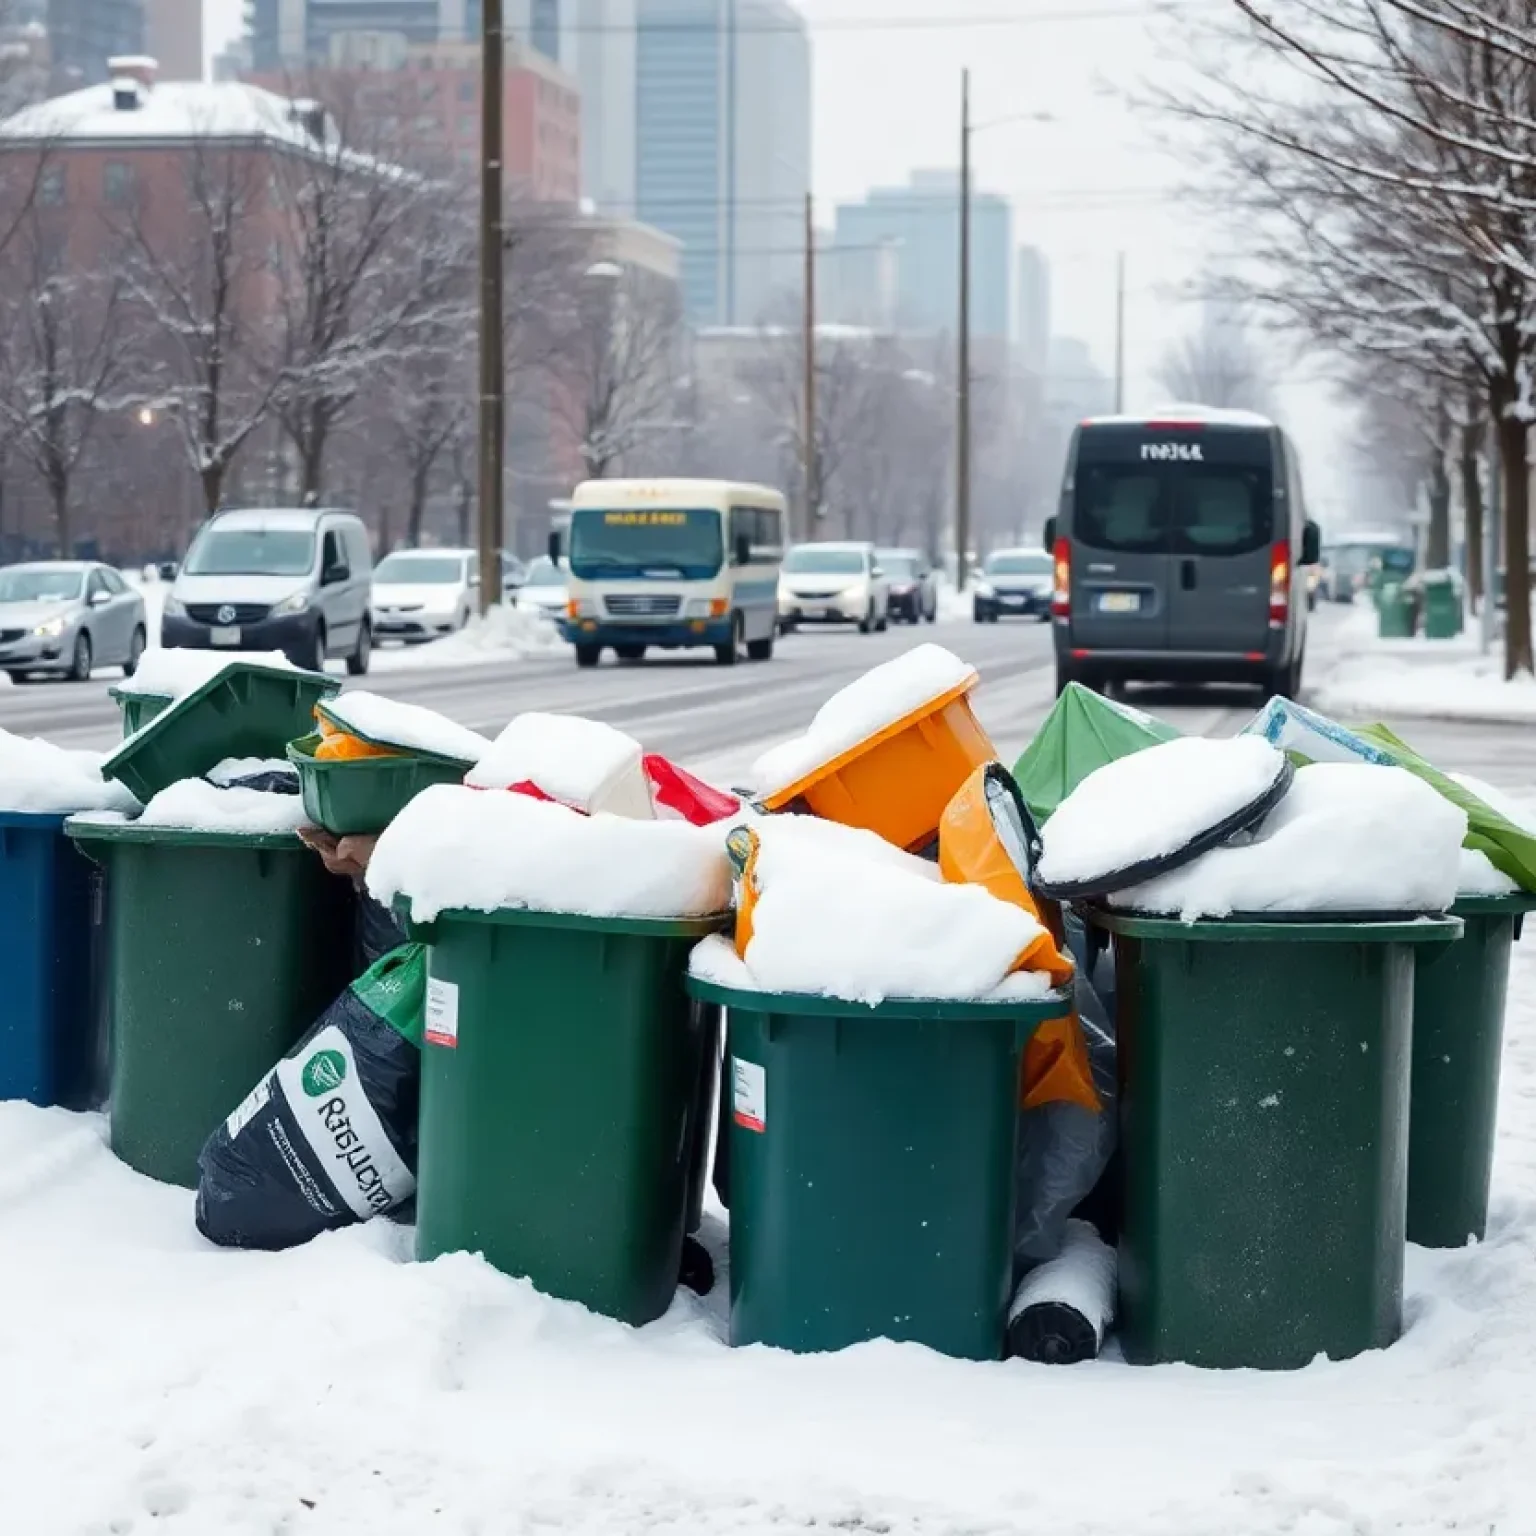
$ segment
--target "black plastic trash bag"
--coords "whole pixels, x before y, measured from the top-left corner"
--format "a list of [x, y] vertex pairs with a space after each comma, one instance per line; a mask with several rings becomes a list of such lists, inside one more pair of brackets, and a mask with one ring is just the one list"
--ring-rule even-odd
[[357, 889], [356, 949], [357, 959], [356, 970], [360, 973], [373, 966], [389, 954], [407, 943], [407, 935], [390, 910], [369, 895], [363, 881], [355, 882]]
[[421, 1034], [427, 974], [426, 946], [408, 943], [384, 957], [332, 1003], [303, 1041], [284, 1057], [208, 1140], [201, 1154], [195, 1218], [200, 1233], [220, 1246], [280, 1250], [301, 1244], [325, 1231], [396, 1211], [414, 1196], [417, 1153]]

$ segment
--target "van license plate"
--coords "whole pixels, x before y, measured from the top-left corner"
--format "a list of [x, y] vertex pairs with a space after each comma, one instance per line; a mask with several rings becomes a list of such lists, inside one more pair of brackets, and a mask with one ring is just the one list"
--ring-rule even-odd
[[213, 646], [240, 646], [242, 638], [242, 630], [237, 627], [213, 627], [210, 632], [210, 641]]
[[1098, 611], [1105, 613], [1123, 614], [1139, 612], [1141, 607], [1141, 594], [1134, 592], [1105, 592], [1098, 595], [1097, 605]]

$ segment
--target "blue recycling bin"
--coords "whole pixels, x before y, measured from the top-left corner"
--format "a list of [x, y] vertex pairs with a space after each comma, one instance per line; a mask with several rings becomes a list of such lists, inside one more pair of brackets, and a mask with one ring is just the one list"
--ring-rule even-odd
[[99, 966], [99, 947], [92, 937], [97, 928], [99, 882], [93, 867], [63, 834], [64, 816], [0, 812], [0, 1034], [0, 1100], [26, 1100], [38, 1105], [84, 1109], [99, 1104], [105, 1081], [105, 1032], [99, 1027], [92, 978]]

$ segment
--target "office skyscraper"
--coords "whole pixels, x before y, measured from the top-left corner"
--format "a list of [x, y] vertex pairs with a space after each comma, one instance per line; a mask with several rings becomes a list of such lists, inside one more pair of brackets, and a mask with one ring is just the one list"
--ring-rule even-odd
[[146, 46], [144, 0], [48, 0], [46, 19], [55, 85], [62, 90], [102, 82], [107, 78], [107, 59], [117, 55], [144, 54]]

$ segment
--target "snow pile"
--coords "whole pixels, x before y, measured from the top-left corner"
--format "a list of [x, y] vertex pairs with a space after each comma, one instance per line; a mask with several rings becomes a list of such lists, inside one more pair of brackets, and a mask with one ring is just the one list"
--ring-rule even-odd
[[246, 788], [221, 788], [202, 779], [187, 779], [173, 784], [150, 800], [137, 824], [141, 826], [203, 832], [275, 835], [292, 832], [308, 822], [299, 795], [264, 792]]
[[831, 696], [817, 712], [805, 733], [766, 752], [751, 770], [754, 787], [761, 796], [773, 796], [814, 774], [816, 770], [954, 689], [975, 683], [979, 677], [974, 668], [943, 647], [927, 642], [890, 661], [877, 666]]
[[84, 812], [103, 811], [130, 814], [138, 809], [138, 802], [121, 784], [103, 779], [102, 766], [107, 754], [62, 748], [40, 738], [24, 737], [0, 730], [0, 813], [66, 815]]
[[478, 762], [492, 747], [488, 738], [464, 727], [433, 710], [364, 691], [353, 691], [326, 700], [317, 710], [341, 730], [381, 746], [472, 764]]
[[493, 664], [555, 654], [567, 650], [566, 643], [546, 617], [507, 605], [497, 605], [486, 614], [473, 616], [462, 631], [424, 645], [374, 651], [372, 669], [383, 672]]
[[[1471, 655], [1464, 660], [1419, 662], [1394, 654], [1349, 657], [1315, 690], [1319, 707], [1334, 715], [1372, 720], [1413, 717], [1499, 722], [1536, 722], [1536, 681], [1528, 676], [1505, 681], [1501, 660]], [[1422, 648], [1436, 642], [1414, 642]]]
[[1083, 883], [1172, 854], [1257, 801], [1277, 782], [1285, 767], [1284, 755], [1258, 735], [1221, 740], [1198, 737], [1177, 738], [1107, 764], [1086, 777], [1058, 808], [1042, 830], [1043, 849], [1037, 873], [1043, 885]]
[[435, 786], [415, 798], [382, 835], [368, 867], [369, 892], [387, 907], [406, 897], [416, 920], [429, 921], [446, 910], [493, 911], [510, 907], [595, 916], [663, 918], [707, 915], [725, 911], [730, 903], [729, 865], [720, 831], [677, 821], [644, 821], [604, 814], [588, 817], [555, 802], [458, 786]]
[[[781, 818], [754, 824], [759, 853], [748, 875], [755, 892], [745, 964], [760, 992], [829, 996], [873, 1006], [887, 998], [974, 1000], [992, 996], [1043, 929], [1026, 910], [997, 899], [979, 885], [948, 884], [933, 878], [932, 867], [863, 833], [806, 818]], [[1022, 973], [1009, 983], [1011, 998], [1046, 996], [1051, 988], [1046, 976]]]
[[1462, 872], [1462, 845], [1468, 828], [1465, 813], [1420, 779], [1400, 768], [1318, 763], [1298, 770], [1290, 791], [1259, 828], [1173, 872], [1111, 897], [1113, 905], [1150, 913], [1176, 914], [1187, 922], [1239, 913], [1443, 912], [1454, 902]]
[[297, 781], [297, 772], [292, 763], [285, 759], [234, 758], [223, 760], [203, 777], [210, 783], [220, 788], [226, 788], [245, 780], [266, 775], [280, 775]]
[[266, 653], [169, 648], [146, 651], [135, 674], [114, 685], [120, 694], [178, 699], [197, 690], [232, 665], [258, 666], [268, 670], [296, 671], [286, 656], [279, 652]]
[[644, 771], [642, 747], [628, 735], [608, 725], [578, 716], [530, 712], [514, 717], [466, 777], [467, 785], [497, 791], [528, 783], [553, 800], [580, 811], [649, 819], [653, 814], [650, 786]]

